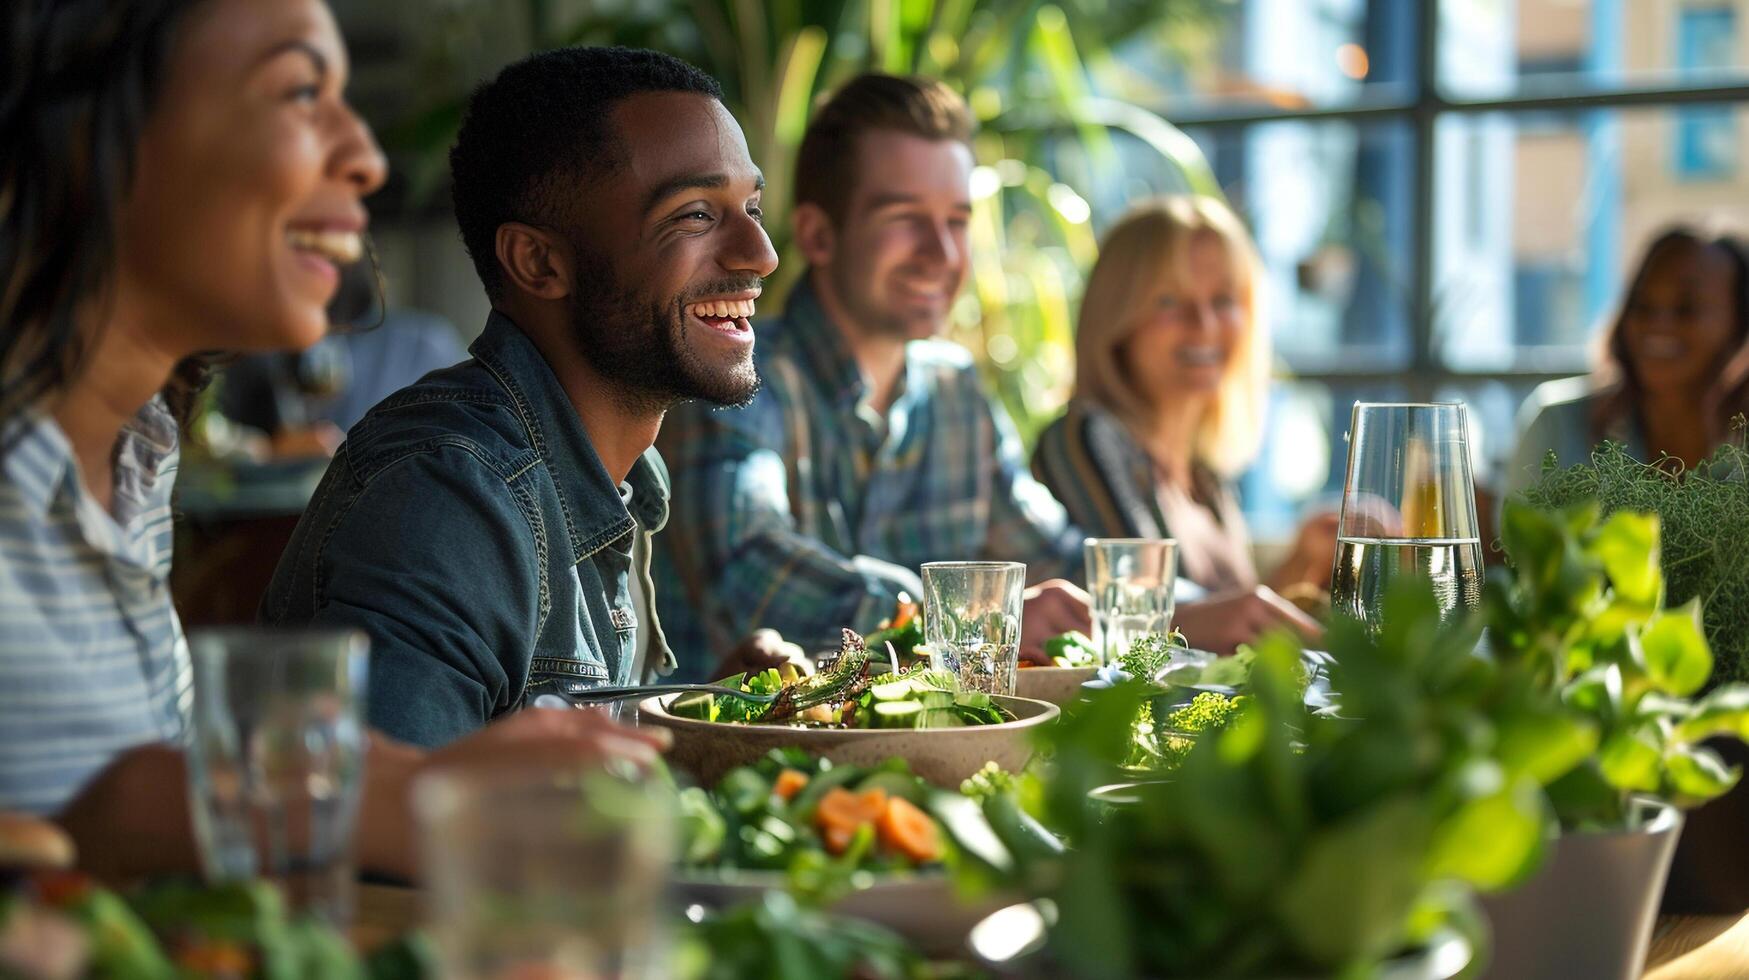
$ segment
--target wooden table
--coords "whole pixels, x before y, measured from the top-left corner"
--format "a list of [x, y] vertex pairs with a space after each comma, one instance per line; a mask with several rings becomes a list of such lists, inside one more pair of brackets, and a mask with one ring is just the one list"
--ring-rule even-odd
[[1726, 980], [1730, 978], [1749, 978], [1749, 914], [1733, 916], [1660, 916], [1648, 956], [1645, 980]]

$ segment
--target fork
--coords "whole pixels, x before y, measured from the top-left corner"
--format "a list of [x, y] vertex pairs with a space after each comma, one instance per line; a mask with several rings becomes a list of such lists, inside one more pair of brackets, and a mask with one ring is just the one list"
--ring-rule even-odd
[[633, 686], [579, 687], [571, 689], [568, 685], [562, 696], [574, 705], [613, 701], [636, 697], [654, 696], [675, 693], [703, 693], [736, 698], [752, 703], [769, 704], [777, 699], [777, 694], [763, 694], [747, 692], [717, 684], [669, 683]]

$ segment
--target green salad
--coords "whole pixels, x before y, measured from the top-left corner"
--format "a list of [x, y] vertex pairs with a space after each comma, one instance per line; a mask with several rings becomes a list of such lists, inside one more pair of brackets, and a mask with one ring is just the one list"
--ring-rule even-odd
[[903, 670], [929, 659], [925, 644], [920, 606], [906, 593], [900, 591], [893, 615], [880, 623], [876, 630], [865, 638], [867, 646], [877, 661], [886, 661], [890, 652], [897, 668]]
[[1020, 805], [1020, 778], [990, 764], [955, 792], [932, 785], [914, 774], [904, 759], [895, 757], [875, 766], [838, 765], [791, 748], [774, 750], [755, 764], [730, 770], [710, 789], [692, 787], [680, 790], [681, 866], [695, 872], [766, 871], [786, 874], [792, 892], [824, 901], [883, 876], [954, 872], [961, 883], [997, 880], [1014, 870], [1016, 862], [1061, 854], [1063, 844]]
[[914, 775], [901, 757], [874, 767], [836, 764], [793, 749], [774, 750], [754, 765], [732, 769], [710, 790], [694, 787], [681, 790], [682, 865], [689, 868], [781, 871], [788, 873], [800, 891], [813, 892], [856, 872], [897, 873], [945, 866], [954, 851], [949, 836], [932, 812], [936, 795], [948, 795]]
[[[856, 729], [906, 729], [959, 727], [1002, 723], [1013, 719], [988, 693], [960, 691], [953, 674], [920, 666], [878, 681], [865, 675], [844, 686], [843, 692], [832, 702], [813, 706], [784, 719], [784, 723], [806, 727]], [[713, 694], [698, 694], [677, 698], [667, 709], [677, 717], [716, 722], [760, 723], [766, 715], [766, 703]], [[809, 684], [809, 679], [786, 681], [775, 668], [756, 673], [735, 675], [717, 683], [757, 695], [779, 695], [787, 688]]]
[[[1095, 667], [1100, 665], [1100, 655], [1091, 638], [1078, 631], [1071, 631], [1053, 637], [1046, 641], [1044, 651], [1056, 668], [1074, 668]], [[1022, 662], [1020, 667], [1031, 667], [1030, 663]]]

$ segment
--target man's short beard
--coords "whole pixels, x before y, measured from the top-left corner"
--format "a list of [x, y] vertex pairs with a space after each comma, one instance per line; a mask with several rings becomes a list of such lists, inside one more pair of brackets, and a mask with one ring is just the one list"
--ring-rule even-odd
[[571, 326], [581, 355], [615, 391], [622, 404], [636, 411], [661, 412], [679, 402], [700, 399], [722, 406], [740, 407], [752, 401], [760, 384], [750, 357], [727, 369], [713, 368], [684, 343], [685, 315], [680, 299], [652, 303], [621, 284], [610, 263], [598, 258], [588, 261], [579, 258], [574, 271], [570, 310]]

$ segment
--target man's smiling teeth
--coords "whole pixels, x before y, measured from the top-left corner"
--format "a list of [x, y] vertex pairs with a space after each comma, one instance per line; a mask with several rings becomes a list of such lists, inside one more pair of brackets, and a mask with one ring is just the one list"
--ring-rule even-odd
[[1220, 352], [1217, 348], [1209, 347], [1196, 347], [1192, 348], [1182, 348], [1176, 353], [1180, 362], [1193, 365], [1211, 365], [1219, 363], [1221, 356]]
[[350, 264], [359, 260], [363, 253], [362, 236], [356, 231], [292, 229], [287, 232], [288, 241], [295, 249], [317, 253], [340, 264]]
[[755, 305], [753, 300], [736, 300], [734, 301], [715, 301], [692, 304], [685, 306], [686, 312], [699, 317], [730, 318], [749, 318], [754, 315]]

